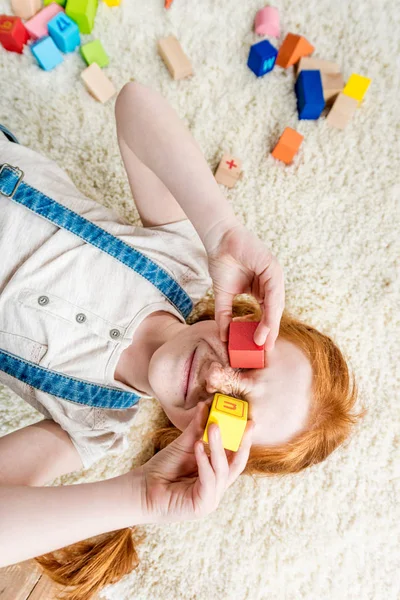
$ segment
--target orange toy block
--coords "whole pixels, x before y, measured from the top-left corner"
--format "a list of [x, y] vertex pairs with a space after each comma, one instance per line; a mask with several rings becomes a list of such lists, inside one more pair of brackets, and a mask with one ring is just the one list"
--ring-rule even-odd
[[188, 58], [185, 54], [178, 40], [175, 36], [171, 35], [158, 41], [158, 50], [160, 55], [174, 80], [179, 80], [193, 75], [193, 72], [191, 64]]
[[88, 90], [95, 99], [102, 103], [104, 103], [116, 93], [116, 89], [112, 83], [107, 77], [97, 63], [93, 62], [89, 67], [82, 71], [81, 76]]
[[287, 164], [291, 163], [301, 144], [304, 138], [301, 134], [291, 128], [286, 127], [278, 141], [275, 147], [271, 153], [274, 158], [282, 161]]
[[241, 169], [242, 165], [241, 161], [229, 155], [224, 155], [221, 160], [215, 174], [215, 178], [217, 182], [224, 185], [229, 188], [232, 188], [240, 178], [242, 174]]
[[229, 334], [228, 349], [230, 364], [231, 368], [264, 368], [264, 345], [260, 346], [255, 344], [253, 340], [254, 333], [259, 323], [260, 322], [240, 321], [231, 321], [229, 328]]
[[341, 92], [338, 95], [325, 121], [332, 127], [340, 129], [344, 129], [356, 111], [358, 106], [358, 102], [356, 99], [352, 98]]
[[301, 58], [309, 55], [313, 53], [314, 47], [302, 36], [290, 33], [288, 33], [285, 38], [278, 52], [275, 64], [283, 68], [287, 68], [295, 64]]
[[165, 7], [167, 9], [169, 9], [173, 2], [173, 0], [165, 0], [164, 8]]

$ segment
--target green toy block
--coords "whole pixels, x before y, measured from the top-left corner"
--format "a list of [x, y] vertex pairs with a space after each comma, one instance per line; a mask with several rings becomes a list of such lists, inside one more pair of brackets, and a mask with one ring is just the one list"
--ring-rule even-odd
[[92, 41], [81, 46], [80, 49], [81, 54], [86, 62], [90, 66], [94, 61], [101, 67], [107, 66], [109, 63], [109, 59], [99, 39], [97, 39]]
[[65, 11], [66, 15], [76, 22], [81, 33], [86, 34], [92, 31], [98, 4], [98, 0], [67, 0]]
[[63, 7], [65, 6], [67, 0], [43, 0], [43, 5], [46, 6], [53, 2], [57, 3], [58, 4]]

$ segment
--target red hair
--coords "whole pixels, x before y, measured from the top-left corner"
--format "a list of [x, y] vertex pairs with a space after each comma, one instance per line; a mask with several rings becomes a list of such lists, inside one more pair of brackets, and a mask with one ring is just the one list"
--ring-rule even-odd
[[[313, 373], [313, 391], [312, 404], [307, 426], [289, 441], [275, 446], [252, 446], [244, 474], [264, 476], [283, 475], [297, 473], [324, 460], [347, 438], [356, 422], [365, 414], [365, 410], [353, 412], [357, 397], [357, 386], [343, 355], [331, 338], [295, 318], [285, 311], [281, 321], [279, 335], [299, 347], [311, 362]], [[139, 562], [132, 538], [134, 528], [117, 531], [72, 545], [62, 550], [47, 554], [35, 559], [55, 582], [75, 588], [63, 595], [63, 600], [88, 600], [105, 585], [116, 582], [137, 567]], [[248, 320], [260, 321], [261, 309], [255, 299], [245, 294], [234, 298], [232, 314], [240, 317], [247, 316]], [[156, 452], [164, 448], [182, 434], [168, 419], [167, 426], [161, 427], [150, 434]], [[198, 303], [187, 323], [213, 319], [215, 306], [213, 297], [206, 297]]]

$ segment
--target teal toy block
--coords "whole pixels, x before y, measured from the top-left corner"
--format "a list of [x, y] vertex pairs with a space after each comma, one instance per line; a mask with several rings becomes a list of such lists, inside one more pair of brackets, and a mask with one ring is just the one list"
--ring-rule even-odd
[[54, 2], [58, 4], [64, 8], [67, 0], [43, 0], [43, 5], [46, 6], [53, 2]]
[[71, 19], [77, 23], [80, 33], [86, 34], [91, 33], [93, 27], [98, 5], [98, 0], [67, 0], [65, 12]]
[[48, 28], [49, 34], [59, 49], [64, 53], [73, 52], [76, 47], [80, 45], [80, 37], [78, 25], [63, 13], [58, 13], [55, 17], [48, 22]]
[[30, 45], [31, 50], [40, 67], [47, 71], [51, 70], [54, 68], [64, 60], [61, 53], [50, 36], [45, 36]]
[[88, 43], [81, 46], [80, 51], [82, 56], [87, 64], [90, 65], [95, 62], [101, 67], [107, 66], [109, 63], [109, 59], [100, 41], [96, 39]]

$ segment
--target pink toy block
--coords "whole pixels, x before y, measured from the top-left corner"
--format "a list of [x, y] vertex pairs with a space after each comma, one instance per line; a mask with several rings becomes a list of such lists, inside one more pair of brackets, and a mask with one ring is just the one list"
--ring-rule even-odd
[[48, 29], [47, 25], [50, 20], [59, 13], [65, 10], [57, 3], [53, 2], [44, 8], [33, 17], [25, 23], [25, 27], [27, 30], [31, 38], [35, 40], [48, 35]]
[[249, 322], [231, 321], [229, 329], [229, 334], [228, 349], [230, 364], [232, 368], [264, 368], [264, 345], [260, 346], [255, 344], [253, 340], [254, 333], [259, 323], [260, 322]]
[[277, 38], [280, 36], [280, 30], [279, 13], [277, 7], [267, 6], [257, 12], [255, 19], [255, 33], [259, 35], [268, 35]]

